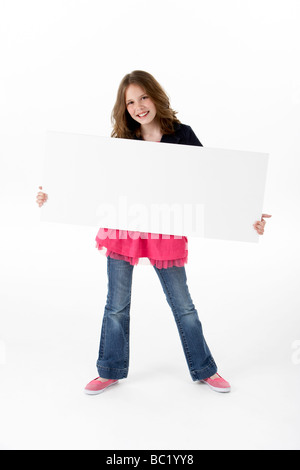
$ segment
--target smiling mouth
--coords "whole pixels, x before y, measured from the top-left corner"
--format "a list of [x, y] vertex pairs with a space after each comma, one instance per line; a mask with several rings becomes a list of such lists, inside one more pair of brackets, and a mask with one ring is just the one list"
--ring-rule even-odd
[[149, 111], [147, 111], [147, 112], [139, 114], [138, 116], [137, 114], [137, 117], [142, 118], [146, 117], [149, 113]]

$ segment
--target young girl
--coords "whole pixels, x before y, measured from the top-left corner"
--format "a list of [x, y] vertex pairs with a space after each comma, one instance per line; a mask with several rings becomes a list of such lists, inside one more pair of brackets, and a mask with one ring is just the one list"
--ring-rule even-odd
[[[132, 278], [134, 265], [138, 264], [140, 258], [148, 258], [159, 278], [168, 303], [174, 315], [189, 371], [193, 381], [201, 381], [207, 384], [212, 390], [220, 392], [230, 392], [230, 384], [217, 373], [217, 367], [203, 334], [202, 326], [188, 289], [185, 268], [188, 256], [187, 238], [146, 233], [122, 231], [100, 228], [96, 238], [97, 248], [105, 252], [107, 259], [108, 291], [106, 304], [103, 317], [97, 368], [99, 376], [87, 384], [84, 391], [89, 394], [98, 394], [128, 375], [129, 361], [129, 332]], [[149, 141], [202, 146], [190, 126], [181, 123], [177, 118], [176, 113], [170, 106], [169, 100], [164, 90], [151, 74], [137, 70], [125, 76], [120, 84], [112, 114], [113, 131], [111, 137], [145, 140]], [[253, 225], [255, 230], [262, 235], [266, 221], [262, 217], [272, 217], [263, 213], [261, 220]], [[40, 208], [47, 200], [47, 194], [40, 191], [37, 196], [37, 202]]]

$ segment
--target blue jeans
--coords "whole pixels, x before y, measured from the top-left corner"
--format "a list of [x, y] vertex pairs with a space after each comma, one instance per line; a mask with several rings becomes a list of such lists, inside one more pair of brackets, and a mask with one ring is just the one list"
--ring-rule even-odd
[[[121, 379], [127, 377], [129, 365], [129, 334], [132, 276], [134, 267], [127, 261], [113, 259], [107, 256], [108, 291], [102, 324], [99, 352], [97, 363], [98, 372], [100, 377], [110, 379]], [[189, 370], [193, 381], [204, 379], [216, 373], [217, 368], [203, 335], [202, 326], [188, 289], [185, 267], [175, 267], [164, 269], [159, 269], [154, 266], [156, 272], [162, 285], [167, 301], [171, 308], [175, 319]]]

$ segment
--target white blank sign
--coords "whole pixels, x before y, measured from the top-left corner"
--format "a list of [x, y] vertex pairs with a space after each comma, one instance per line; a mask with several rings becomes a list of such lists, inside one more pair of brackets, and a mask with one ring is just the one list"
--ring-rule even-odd
[[48, 193], [48, 201], [42, 208], [41, 221], [64, 223], [143, 232], [202, 237], [250, 242], [258, 242], [258, 235], [252, 224], [260, 219], [262, 213], [268, 162], [268, 155], [264, 153], [209, 148], [177, 144], [163, 143], [56, 132], [48, 132], [46, 138], [46, 149], [44, 165], [43, 191]]

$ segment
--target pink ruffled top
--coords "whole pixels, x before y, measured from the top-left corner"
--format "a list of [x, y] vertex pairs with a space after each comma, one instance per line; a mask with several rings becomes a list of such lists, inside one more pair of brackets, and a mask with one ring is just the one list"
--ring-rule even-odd
[[149, 262], [159, 269], [172, 267], [175, 266], [180, 267], [187, 263], [188, 257], [188, 242], [187, 237], [183, 236], [155, 234], [143, 232], [130, 231], [104, 228], [100, 228], [96, 237], [96, 246], [99, 250], [103, 250], [104, 254], [113, 258], [127, 261], [132, 265], [137, 265], [141, 258], [148, 258]]
[[128, 261], [132, 265], [137, 265], [141, 258], [148, 258], [149, 262], [159, 269], [173, 267], [173, 266], [180, 267], [184, 266], [187, 262], [188, 258], [188, 238], [183, 236], [155, 234], [143, 232], [129, 231], [114, 229], [100, 228], [96, 237], [96, 247], [106, 255], [116, 259]]

